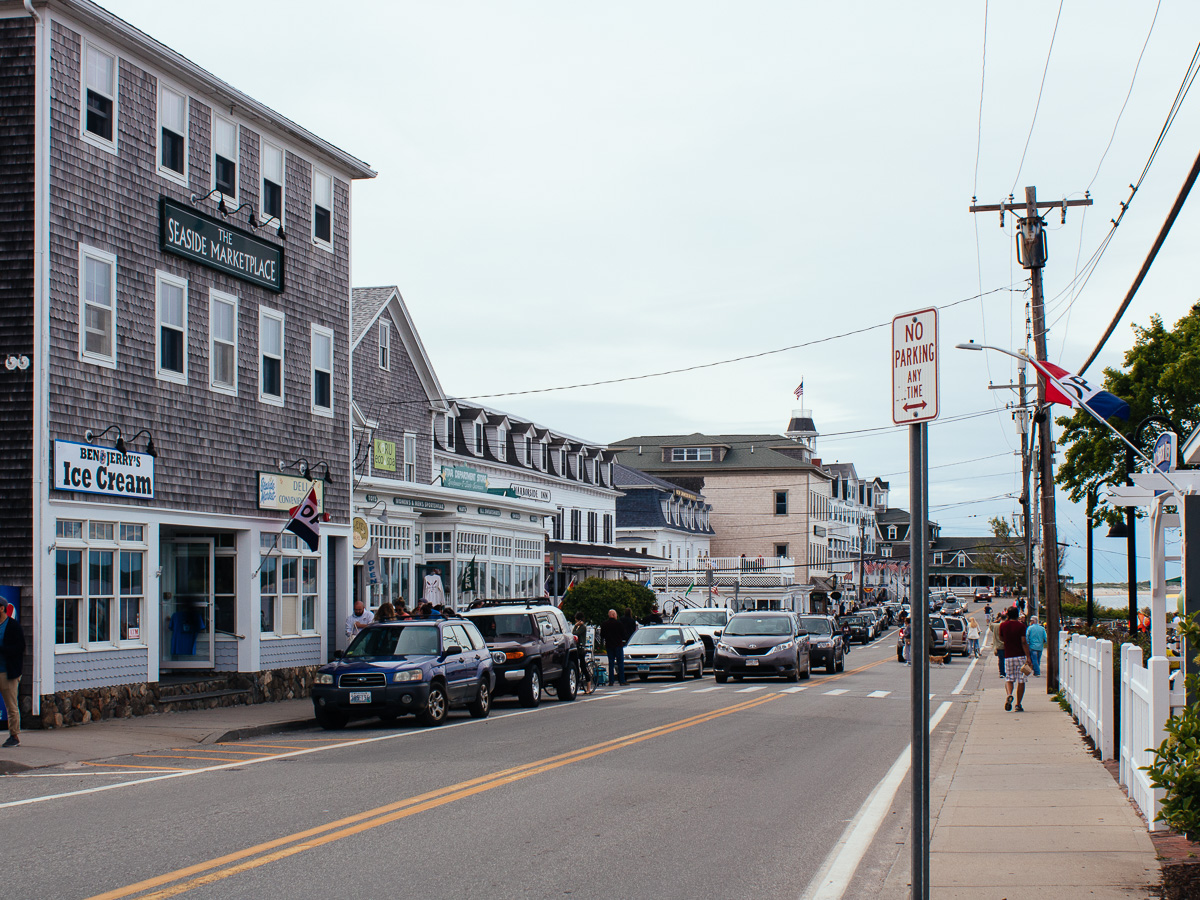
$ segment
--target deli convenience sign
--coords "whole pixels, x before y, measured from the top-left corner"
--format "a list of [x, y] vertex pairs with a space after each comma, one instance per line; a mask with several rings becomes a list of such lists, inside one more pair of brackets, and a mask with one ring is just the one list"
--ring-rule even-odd
[[127, 452], [121, 453], [112, 448], [55, 440], [54, 445], [54, 488], [60, 490], [149, 499], [154, 498], [154, 457], [145, 453]]

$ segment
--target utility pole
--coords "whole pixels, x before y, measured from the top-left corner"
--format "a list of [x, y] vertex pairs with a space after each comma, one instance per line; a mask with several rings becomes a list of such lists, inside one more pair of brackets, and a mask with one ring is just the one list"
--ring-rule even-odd
[[[1041, 493], [1043, 567], [1047, 616], [1046, 629], [1048, 633], [1046, 690], [1051, 696], [1058, 691], [1058, 636], [1060, 625], [1060, 603], [1058, 578], [1059, 560], [1055, 511], [1051, 423], [1046, 401], [1045, 380], [1039, 377], [1037, 394], [1038, 406], [1038, 449]], [[1090, 197], [1080, 200], [1066, 200], [1038, 203], [1035, 186], [1025, 187], [1025, 204], [1012, 202], [988, 206], [971, 205], [970, 212], [996, 211], [1000, 213], [1002, 225], [1005, 211], [1018, 213], [1019, 231], [1017, 245], [1019, 263], [1030, 271], [1032, 324], [1036, 358], [1041, 362], [1047, 360], [1047, 348], [1042, 273], [1047, 258], [1044, 222], [1039, 210], [1061, 208], [1064, 223], [1067, 207], [1093, 205]]]
[[858, 589], [859, 602], [865, 605], [864, 584], [865, 546], [866, 519], [864, 518], [860, 523], [860, 543]]

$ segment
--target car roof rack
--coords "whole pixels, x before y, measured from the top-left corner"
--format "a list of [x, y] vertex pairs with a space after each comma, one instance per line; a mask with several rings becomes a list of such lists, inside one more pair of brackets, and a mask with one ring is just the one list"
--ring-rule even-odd
[[477, 610], [484, 608], [507, 606], [523, 606], [527, 609], [532, 609], [535, 607], [552, 605], [545, 598], [540, 599], [524, 598], [525, 599], [513, 598], [511, 599], [487, 599], [476, 601], [479, 604], [473, 608]]

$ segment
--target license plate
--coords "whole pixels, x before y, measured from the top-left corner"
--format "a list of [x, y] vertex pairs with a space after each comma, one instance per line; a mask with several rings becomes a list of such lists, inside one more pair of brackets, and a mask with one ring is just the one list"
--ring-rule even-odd
[[640, 664], [636, 667], [638, 672], [648, 672], [651, 667], [647, 664]]
[[372, 702], [372, 692], [368, 691], [351, 691], [349, 697], [350, 703], [355, 704], [364, 703], [368, 704]]
[[756, 659], [746, 659], [746, 666], [758, 666], [760, 661]]

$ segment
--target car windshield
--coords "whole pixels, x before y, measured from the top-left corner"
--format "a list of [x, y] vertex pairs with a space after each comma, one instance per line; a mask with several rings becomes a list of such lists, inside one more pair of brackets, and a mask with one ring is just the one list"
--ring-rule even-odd
[[494, 641], [508, 637], [525, 637], [534, 634], [531, 623], [531, 616], [524, 614], [482, 614], [470, 616], [470, 620], [476, 624], [486, 641]]
[[436, 655], [438, 651], [438, 636], [436, 626], [422, 625], [403, 626], [379, 628], [370, 628], [360, 633], [347, 650], [345, 656], [349, 658], [406, 656], [411, 655]]
[[677, 612], [672, 621], [682, 624], [694, 626], [723, 626], [726, 622], [726, 613], [719, 611], [686, 610]]
[[815, 617], [811, 618], [803, 618], [801, 621], [804, 628], [810, 634], [821, 635], [830, 634], [832, 630], [829, 621], [823, 618]]
[[855, 625], [865, 625], [866, 622], [863, 616], [848, 616], [843, 618], [848, 624]]
[[642, 627], [628, 640], [628, 645], [653, 645], [670, 644], [675, 645], [682, 644], [684, 640], [682, 629], [676, 628]]
[[783, 635], [790, 634], [792, 629], [791, 622], [784, 616], [734, 616], [729, 622], [724, 633], [728, 635]]

